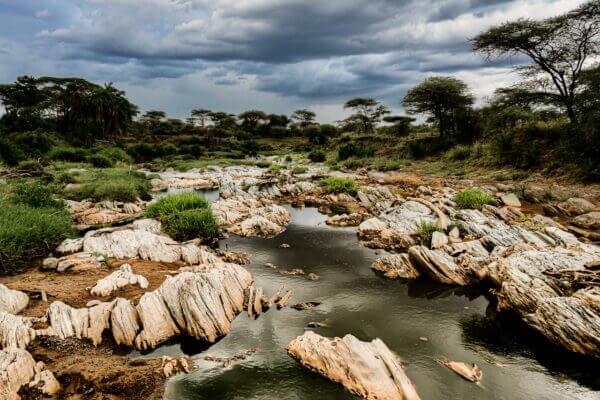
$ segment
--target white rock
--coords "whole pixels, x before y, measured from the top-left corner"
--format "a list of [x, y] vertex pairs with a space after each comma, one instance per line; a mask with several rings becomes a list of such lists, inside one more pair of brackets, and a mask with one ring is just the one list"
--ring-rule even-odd
[[145, 289], [149, 286], [149, 282], [144, 276], [132, 273], [132, 266], [128, 264], [124, 264], [120, 266], [119, 270], [115, 271], [106, 277], [99, 280], [94, 287], [90, 291], [92, 295], [103, 297], [109, 296], [112, 292], [128, 285], [139, 285], [140, 288]]
[[0, 283], [0, 310], [12, 314], [17, 314], [27, 307], [29, 301], [29, 297], [24, 293], [20, 291], [11, 289]]

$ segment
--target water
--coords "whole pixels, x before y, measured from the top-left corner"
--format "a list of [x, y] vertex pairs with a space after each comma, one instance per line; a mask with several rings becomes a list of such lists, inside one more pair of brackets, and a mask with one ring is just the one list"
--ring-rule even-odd
[[[383, 278], [368, 268], [379, 252], [359, 246], [353, 229], [333, 229], [324, 224], [325, 217], [313, 209], [291, 209], [292, 221], [285, 233], [273, 239], [231, 237], [220, 244], [224, 248], [252, 253], [252, 263], [248, 267], [255, 279], [255, 286], [264, 288], [269, 296], [282, 285], [295, 291], [290, 303], [310, 301], [323, 302], [316, 311], [272, 310], [251, 321], [246, 314], [239, 315], [234, 322], [232, 332], [209, 349], [196, 343], [185, 342], [162, 346], [148, 356], [189, 354], [225, 357], [254, 348], [257, 352], [245, 360], [226, 368], [215, 363], [202, 360], [198, 362], [200, 369], [191, 374], [176, 376], [167, 386], [165, 398], [170, 400], [261, 399], [356, 399], [340, 386], [306, 370], [288, 356], [285, 349], [289, 341], [303, 333], [309, 321], [326, 321], [331, 327], [313, 329], [319, 334], [332, 337], [352, 334], [365, 341], [378, 337], [401, 356], [407, 366], [407, 373], [415, 385], [422, 399], [503, 399], [507, 400], [556, 399], [599, 399], [598, 364], [588, 364], [562, 356], [552, 347], [521, 326], [495, 322], [486, 316], [487, 300], [478, 291], [446, 287], [423, 282], [404, 283]], [[480, 386], [467, 382], [436, 362], [439, 357], [479, 364], [485, 376]], [[263, 265], [268, 262], [289, 270], [299, 267], [322, 277], [316, 282], [295, 276], [282, 276], [276, 271]], [[279, 248], [282, 243], [290, 244], [291, 248]], [[423, 336], [428, 338], [427, 343], [418, 339]]]

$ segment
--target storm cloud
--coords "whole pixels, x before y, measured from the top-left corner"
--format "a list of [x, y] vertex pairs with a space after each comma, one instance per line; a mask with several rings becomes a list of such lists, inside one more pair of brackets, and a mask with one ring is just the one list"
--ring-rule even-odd
[[327, 121], [341, 117], [343, 100], [353, 96], [373, 96], [394, 107], [410, 86], [431, 75], [454, 75], [468, 82], [479, 99], [491, 94], [495, 87], [512, 82], [514, 78], [506, 61], [491, 63], [471, 52], [469, 39], [488, 27], [511, 19], [544, 17], [563, 12], [580, 4], [583, 0], [189, 0], [18, 0], [0, 0], [0, 80], [7, 83], [22, 74], [72, 76], [81, 76], [100, 83], [111, 81], [128, 92], [129, 96], [144, 109], [159, 108], [178, 116], [185, 116], [191, 108], [199, 106], [235, 112], [250, 108], [261, 108], [273, 112], [288, 112], [300, 106], [309, 106], [321, 112], [320, 119]]

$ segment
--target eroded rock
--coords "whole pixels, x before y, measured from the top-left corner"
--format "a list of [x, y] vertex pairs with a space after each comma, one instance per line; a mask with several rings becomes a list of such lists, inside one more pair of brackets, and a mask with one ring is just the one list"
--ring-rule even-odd
[[149, 283], [147, 279], [141, 275], [133, 274], [131, 265], [127, 264], [122, 264], [118, 270], [99, 280], [96, 284], [90, 291], [92, 295], [103, 297], [109, 296], [112, 292], [128, 285], [139, 285], [140, 288], [145, 289], [148, 287]]

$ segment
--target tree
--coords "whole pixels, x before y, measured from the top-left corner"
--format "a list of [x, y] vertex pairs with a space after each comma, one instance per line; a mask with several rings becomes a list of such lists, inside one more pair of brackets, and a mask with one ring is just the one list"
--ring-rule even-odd
[[148, 127], [148, 129], [152, 132], [156, 131], [162, 121], [166, 118], [166, 114], [164, 111], [154, 110], [150, 110], [145, 113], [141, 118], [141, 122]]
[[225, 112], [212, 112], [209, 114], [209, 118], [213, 124], [215, 128], [219, 129], [223, 129], [225, 130], [237, 126], [234, 114], [230, 114]]
[[203, 129], [204, 128], [206, 122], [209, 118], [212, 111], [207, 109], [193, 109], [191, 112], [191, 116], [196, 119], [200, 121], [200, 125]]
[[408, 114], [424, 114], [429, 115], [431, 121], [434, 121], [438, 124], [439, 134], [441, 138], [445, 137], [451, 128], [453, 117], [456, 113], [466, 108], [470, 108], [473, 102], [473, 97], [469, 92], [468, 87], [465, 83], [457, 79], [450, 77], [431, 77], [424, 80], [423, 82], [409, 90], [401, 102]]
[[411, 123], [415, 121], [415, 118], [404, 116], [385, 116], [382, 121], [392, 124], [393, 132], [398, 136], [407, 136], [410, 132], [410, 127]]
[[488, 58], [521, 55], [525, 55], [532, 63], [515, 68], [524, 76], [525, 80], [519, 87], [526, 88], [542, 101], [551, 102], [564, 108], [571, 122], [575, 124], [578, 120], [575, 107], [576, 97], [579, 90], [582, 72], [590, 60], [600, 54], [600, 0], [592, 0], [571, 11], [559, 16], [542, 20], [523, 19], [496, 26], [472, 39], [474, 50], [485, 54]]
[[315, 124], [316, 113], [312, 111], [305, 109], [300, 109], [293, 112], [290, 118], [294, 121], [302, 128]]
[[266, 113], [262, 111], [258, 110], [248, 110], [238, 115], [238, 118], [241, 122], [241, 126], [243, 130], [247, 132], [256, 133], [258, 127], [260, 123], [266, 121], [268, 118]]
[[350, 108], [354, 110], [354, 113], [348, 118], [348, 122], [356, 122], [360, 130], [365, 133], [372, 132], [374, 128], [384, 115], [389, 114], [389, 110], [374, 99], [370, 98], [355, 98], [348, 101], [343, 105], [345, 109]]

